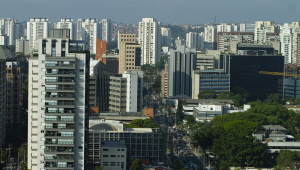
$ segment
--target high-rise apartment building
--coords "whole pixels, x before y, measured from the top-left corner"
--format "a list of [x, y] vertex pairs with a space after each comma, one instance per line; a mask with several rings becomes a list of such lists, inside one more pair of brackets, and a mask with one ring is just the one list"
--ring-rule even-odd
[[110, 19], [102, 19], [102, 41], [111, 42], [112, 40], [112, 23]]
[[102, 55], [105, 54], [106, 54], [107, 42], [105, 41], [103, 41], [97, 38], [96, 41], [96, 54], [95, 59], [97, 60], [101, 60], [102, 62]]
[[70, 53], [70, 49], [79, 51], [81, 48], [78, 44], [72, 45], [72, 41], [67, 38], [43, 38], [38, 41], [39, 46], [38, 53], [38, 57], [35, 56], [29, 60], [28, 103], [28, 169], [68, 169], [85, 170], [89, 167], [87, 161], [89, 118], [88, 120], [89, 98], [89, 53]]
[[[254, 39], [254, 33], [252, 32], [218, 32], [217, 45], [217, 50], [219, 50], [222, 52], [231, 53], [234, 51], [236, 51], [237, 44], [240, 43], [253, 43]], [[235, 48], [235, 50], [231, 49], [234, 48]]]
[[0, 92], [0, 114], [0, 146], [1, 146], [5, 143], [6, 131], [6, 58], [10, 58], [14, 56], [10, 50], [9, 50], [8, 46], [4, 45], [0, 45], [0, 87], [1, 85]]
[[278, 24], [277, 26], [273, 21], [256, 21], [255, 24], [254, 39], [256, 43], [265, 43], [266, 41], [266, 33], [278, 33], [280, 32], [280, 28]]
[[135, 34], [120, 34], [119, 32], [119, 45], [120, 43], [119, 50], [119, 73], [122, 74], [126, 71], [140, 71], [141, 69], [141, 45], [135, 43]]
[[63, 18], [65, 19], [61, 19], [61, 21], [57, 23], [56, 28], [61, 29], [69, 29], [70, 31], [70, 37], [68, 37], [72, 40], [76, 40], [77, 37], [76, 36], [77, 30], [76, 32], [77, 27], [76, 26], [76, 22], [73, 22], [73, 19], [69, 18]]
[[25, 54], [23, 55], [29, 55], [30, 53], [29, 48], [30, 50], [29, 44], [29, 40], [25, 40], [24, 37], [21, 37], [21, 39], [17, 39], [16, 42], [16, 48], [15, 52], [18, 53], [16, 52], [21, 52]]
[[281, 25], [280, 33], [281, 51], [284, 57], [284, 62], [285, 64], [292, 63], [292, 40], [293, 42], [292, 33], [292, 27], [287, 23], [285, 23], [282, 27]]
[[217, 28], [214, 26], [208, 26], [204, 28], [204, 42], [210, 42], [210, 43], [212, 42], [216, 42], [217, 40]]
[[143, 90], [143, 72], [141, 71], [127, 71], [123, 74], [119, 74], [113, 75], [110, 76], [109, 103], [109, 111], [112, 112], [142, 112]]
[[34, 50], [35, 49], [37, 50], [38, 48], [37, 43], [38, 39], [43, 38], [48, 38], [49, 36], [50, 29], [52, 28], [51, 22], [49, 22], [49, 20], [45, 18], [35, 18], [29, 20], [31, 21], [27, 22], [27, 39], [29, 40], [30, 46], [30, 52]]
[[161, 27], [161, 33], [162, 39], [161, 37], [162, 42], [161, 45], [164, 46], [171, 46], [171, 29], [169, 28]]
[[235, 23], [219, 23], [221, 24], [217, 25], [217, 32], [237, 32], [238, 30], [238, 25]]
[[7, 45], [8, 47], [9, 43], [9, 38], [10, 37], [6, 36], [6, 34], [2, 34], [2, 31], [0, 31], [0, 45]]
[[188, 32], [190, 33], [186, 33], [186, 46], [189, 48], [203, 48], [204, 39], [203, 34], [203, 32], [199, 33], [193, 32]]
[[142, 22], [139, 22], [138, 31], [138, 42], [141, 46], [141, 65], [147, 64], [154, 65], [155, 63], [160, 62], [161, 42], [161, 24], [156, 19], [152, 18], [144, 18], [143, 17]]
[[300, 22], [293, 22], [289, 25], [292, 27], [292, 64], [296, 64], [297, 62], [297, 57], [298, 51], [297, 44], [298, 46], [297, 39], [297, 34], [300, 33]]
[[24, 113], [22, 109], [23, 101], [22, 92], [23, 70], [19, 63], [19, 62], [15, 57], [14, 59], [14, 55], [10, 55], [12, 56], [6, 59], [6, 93], [7, 96], [6, 101], [6, 129], [14, 130], [18, 130], [22, 124], [23, 116]]
[[240, 26], [240, 32], [255, 32], [255, 24], [249, 23], [241, 23]]

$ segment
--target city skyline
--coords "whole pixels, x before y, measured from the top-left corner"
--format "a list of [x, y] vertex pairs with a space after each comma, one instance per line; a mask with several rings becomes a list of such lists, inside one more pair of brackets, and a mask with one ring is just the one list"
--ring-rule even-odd
[[[151, 1], [147, 0], [143, 1], [133, 0], [119, 1], [121, 0], [101, 1], [87, 0], [85, 6], [77, 0], [72, 1], [68, 0], [60, 1], [58, 5], [52, 1], [36, 0], [27, 0], [25, 1], [11, 0], [2, 2], [0, 9], [0, 14], [1, 18], [11, 18], [16, 19], [19, 21], [28, 20], [32, 18], [47, 18], [52, 22], [57, 22], [62, 18], [71, 18], [75, 19], [80, 18], [95, 18], [99, 19], [108, 18], [117, 23], [124, 23], [137, 24], [143, 18], [151, 17], [155, 18], [162, 23], [190, 24], [194, 25], [206, 23], [222, 22], [251, 23], [258, 21], [270, 20], [279, 23], [291, 22], [300, 20], [297, 17], [300, 12], [299, 8], [300, 2], [296, 1], [265, 0], [263, 1], [255, 0], [249, 1], [227, 0], [228, 1], [218, 0], [211, 1], [197, 0], [180, 1], [178, 0], [167, 0], [161, 1], [157, 0]], [[17, 10], [12, 10], [8, 7], [16, 4], [16, 2], [23, 7]], [[113, 11], [119, 11], [116, 13]], [[78, 12], [79, 10], [83, 12]]]

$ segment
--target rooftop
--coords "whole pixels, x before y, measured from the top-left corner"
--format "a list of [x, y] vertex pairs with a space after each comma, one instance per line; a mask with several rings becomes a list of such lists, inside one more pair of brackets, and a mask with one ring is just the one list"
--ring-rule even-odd
[[266, 130], [276, 131], [277, 130], [278, 131], [283, 130], [287, 130], [287, 129], [279, 125], [262, 125], [262, 128]]
[[12, 52], [8, 47], [9, 46], [4, 45], [0, 45], [0, 59], [13, 58], [14, 58], [14, 54]]
[[203, 104], [234, 104], [234, 102], [232, 100], [228, 99], [186, 99], [186, 103], [189, 104], [200, 104], [198, 103]]
[[115, 147], [122, 148], [126, 148], [126, 146], [124, 141], [101, 141], [101, 147]]

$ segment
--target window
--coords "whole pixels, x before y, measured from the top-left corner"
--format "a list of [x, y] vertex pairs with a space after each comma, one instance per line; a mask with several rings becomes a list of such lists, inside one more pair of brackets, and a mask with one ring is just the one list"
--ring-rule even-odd
[[103, 149], [103, 151], [108, 151], [108, 149]]
[[103, 162], [103, 166], [108, 166], [108, 162]]
[[41, 133], [44, 133], [44, 130], [41, 130]]
[[108, 157], [108, 155], [103, 155], [103, 157]]
[[80, 72], [84, 72], [84, 69], [79, 69]]
[[124, 157], [124, 155], [121, 155], [121, 157]]
[[116, 157], [116, 155], [112, 155], [109, 157]]
[[110, 162], [110, 166], [116, 166], [116, 162]]

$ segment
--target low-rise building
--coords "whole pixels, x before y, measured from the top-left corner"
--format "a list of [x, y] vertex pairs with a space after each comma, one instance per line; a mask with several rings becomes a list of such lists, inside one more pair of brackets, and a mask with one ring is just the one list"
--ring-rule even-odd
[[127, 149], [125, 143], [125, 141], [101, 141], [100, 146], [100, 157], [101, 165], [103, 166], [103, 170], [122, 170], [126, 169], [126, 165]]
[[267, 151], [270, 153], [280, 152], [280, 150], [287, 150], [296, 151], [300, 151], [300, 144], [292, 135], [288, 135], [288, 133], [287, 129], [279, 125], [263, 125], [252, 135], [254, 136], [258, 139], [262, 140], [265, 143], [267, 143], [268, 147]]
[[100, 146], [102, 141], [124, 141], [127, 148], [127, 162], [131, 162], [137, 158], [143, 158], [149, 160], [150, 164], [154, 166], [157, 166], [165, 161], [165, 149], [166, 139], [160, 129], [144, 128], [125, 128], [125, 124], [123, 122], [115, 121], [110, 121], [98, 119], [99, 120], [89, 120], [89, 163], [94, 164], [100, 164], [100, 159], [101, 153]]

